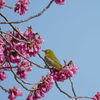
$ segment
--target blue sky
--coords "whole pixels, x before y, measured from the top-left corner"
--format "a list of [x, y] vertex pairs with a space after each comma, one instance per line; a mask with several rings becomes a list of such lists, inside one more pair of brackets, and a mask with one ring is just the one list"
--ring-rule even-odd
[[[72, 60], [76, 63], [75, 64], [79, 66], [79, 70], [78, 74], [73, 77], [74, 87], [75, 85], [76, 94], [80, 96], [92, 96], [98, 91], [100, 91], [100, 78], [99, 80], [100, 72], [100, 45], [99, 47], [100, 41], [100, 0], [68, 0], [66, 5], [61, 6], [57, 5], [54, 2], [53, 4], [48, 11], [43, 14], [43, 15], [28, 22], [16, 26], [18, 26], [24, 30], [26, 29], [26, 27], [31, 25], [35, 31], [39, 32], [43, 38], [44, 38], [45, 42], [42, 47], [42, 49], [48, 49], [48, 48], [53, 50], [63, 65], [63, 60], [69, 61]], [[7, 9], [7, 8], [0, 11], [1, 12], [5, 13], [6, 16], [8, 16], [9, 20], [15, 20], [27, 18], [29, 16], [38, 12], [48, 4], [49, 0], [42, 0], [44, 1], [38, 0], [31, 0], [32, 2], [30, 6], [30, 10], [26, 15], [20, 16], [18, 14], [14, 14], [13, 11]], [[46, 94], [46, 97], [41, 99], [42, 100], [55, 100], [53, 99], [62, 100], [71, 100], [69, 98], [57, 91], [56, 87], [54, 86], [50, 92]], [[29, 79], [27, 80], [31, 81], [33, 80], [37, 81], [41, 79], [41, 75], [46, 75], [46, 71], [37, 68], [35, 69], [34, 67], [33, 72], [29, 73], [28, 77]], [[0, 83], [6, 86], [4, 87], [10, 87], [17, 84], [16, 83], [12, 77], [8, 78], [6, 82], [2, 82]], [[63, 83], [60, 83], [62, 88], [72, 94], [69, 81], [68, 80]], [[7, 96], [8, 95], [1, 91], [0, 95], [0, 99], [2, 99], [7, 100]], [[20, 97], [16, 100], [23, 100], [27, 97], [27, 93], [23, 90], [25, 92], [25, 96], [21, 98]], [[11, 0], [8, 0], [8, 4], [12, 5], [15, 2]], [[0, 26], [7, 29], [4, 30], [8, 30], [10, 28], [6, 25], [7, 26]], [[35, 60], [40, 63], [43, 63], [37, 59], [33, 58], [33, 60]], [[20, 87], [18, 84], [16, 85]], [[41, 54], [43, 55], [42, 51]], [[0, 20], [2, 20], [1, 17]], [[85, 100], [87, 99], [82, 99]]]

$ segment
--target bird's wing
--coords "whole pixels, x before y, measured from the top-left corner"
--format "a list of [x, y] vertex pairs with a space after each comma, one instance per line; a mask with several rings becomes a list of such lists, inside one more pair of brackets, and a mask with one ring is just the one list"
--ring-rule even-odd
[[54, 53], [52, 54], [54, 55], [48, 55], [49, 59], [50, 58], [57, 63], [61, 63], [60, 62], [57, 57], [56, 57]]
[[50, 58], [46, 56], [45, 55], [45, 61], [50, 65], [52, 65], [56, 62]]
[[62, 67], [62, 65], [60, 64], [58, 60], [52, 59], [46, 56], [45, 57], [45, 61], [51, 66], [55, 66]]

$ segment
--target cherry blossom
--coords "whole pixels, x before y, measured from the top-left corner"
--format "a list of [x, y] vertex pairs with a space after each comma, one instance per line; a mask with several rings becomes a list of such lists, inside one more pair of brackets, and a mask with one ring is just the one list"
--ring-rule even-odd
[[93, 100], [100, 100], [100, 92], [97, 92], [93, 98]]
[[2, 81], [8, 77], [8, 75], [4, 72], [1, 70], [0, 71], [0, 81]]
[[54, 82], [53, 77], [49, 75], [48, 75], [45, 77], [43, 76], [41, 81], [40, 82], [37, 87], [33, 87], [35, 88], [33, 95], [31, 94], [29, 94], [26, 100], [37, 100], [41, 98], [45, 97], [45, 93], [46, 93], [51, 89]]
[[[25, 57], [29, 59], [30, 57], [35, 56], [37, 55], [35, 54], [38, 54], [41, 48], [41, 44], [42, 45], [44, 41], [39, 34], [34, 32], [31, 27], [28, 27], [26, 31], [24, 32], [23, 33], [20, 29], [19, 32], [28, 40], [26, 42], [20, 41], [17, 40], [10, 36], [7, 36], [6, 38], [11, 45], [13, 46], [13, 48], [12, 47], [8, 45], [7, 44], [6, 48], [9, 52], [9, 56], [10, 62], [15, 63], [19, 63], [24, 59], [20, 56], [19, 55], [14, 49], [13, 51], [13, 49], [14, 48], [21, 54]], [[16, 37], [18, 39], [25, 40], [16, 32], [8, 31], [7, 33], [12, 35]], [[4, 51], [2, 49], [1, 55], [2, 57], [3, 56], [2, 59], [3, 59], [4, 55], [2, 52]]]
[[5, 5], [5, 0], [0, 0], [0, 9], [4, 7]]
[[25, 14], [29, 9], [28, 7], [29, 1], [25, 0], [19, 0], [16, 4], [16, 6], [14, 10], [15, 10], [15, 12], [19, 13], [21, 15]]
[[66, 2], [66, 0], [55, 0], [56, 3], [62, 5], [64, 5]]
[[18, 63], [18, 66], [16, 66], [20, 69], [17, 70], [17, 75], [21, 76], [19, 77], [25, 79], [28, 73], [28, 71], [32, 71], [31, 65], [32, 67], [33, 65], [34, 64], [30, 64], [27, 60], [26, 62], [22, 62]]
[[19, 96], [23, 96], [24, 95], [22, 91], [17, 87], [14, 86], [11, 90], [11, 87], [9, 90], [9, 94], [8, 98], [11, 100], [16, 100], [16, 97]]
[[54, 80], [59, 81], [63, 81], [74, 76], [75, 73], [76, 75], [78, 68], [76, 65], [69, 65], [71, 66], [67, 66], [61, 70], [54, 69], [51, 71], [51, 75], [52, 75]]

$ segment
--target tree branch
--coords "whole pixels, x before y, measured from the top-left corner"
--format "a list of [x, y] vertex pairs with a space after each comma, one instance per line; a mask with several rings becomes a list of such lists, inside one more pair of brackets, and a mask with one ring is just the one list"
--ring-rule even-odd
[[[23, 38], [26, 40], [27, 40], [26, 37], [25, 37], [21, 34], [20, 33], [18, 30], [19, 29], [14, 28], [16, 27], [11, 24], [13, 23], [8, 23], [12, 28], [14, 30]], [[1, 13], [0, 14], [6, 21], [7, 22], [9, 22], [7, 18]]]
[[0, 85], [0, 87], [3, 91], [8, 92], [8, 90], [4, 88], [4, 87]]
[[[69, 80], [71, 84], [71, 88], [73, 93], [75, 97], [77, 96], [75, 92], [74, 86], [72, 81], [70, 77]], [[77, 98], [74, 99], [77, 100]]]
[[92, 97], [84, 96], [72, 96], [70, 95], [66, 92], [61, 89], [56, 81], [55, 80], [55, 84], [58, 90], [65, 95], [70, 98], [73, 99], [77, 98], [78, 99], [82, 98], [93, 99]]
[[26, 19], [17, 21], [5, 22], [0, 22], [0, 24], [19, 24], [25, 22], [26, 22], [32, 19], [40, 16], [48, 9], [49, 9], [54, 0], [51, 0], [49, 4], [40, 12], [37, 14]]

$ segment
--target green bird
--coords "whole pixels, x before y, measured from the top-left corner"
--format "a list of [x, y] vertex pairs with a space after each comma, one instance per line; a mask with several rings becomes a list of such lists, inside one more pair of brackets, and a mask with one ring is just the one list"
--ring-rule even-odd
[[63, 69], [63, 67], [60, 63], [58, 59], [55, 55], [53, 51], [49, 49], [45, 50], [41, 50], [45, 53], [45, 58], [44, 56], [45, 61], [48, 65], [57, 69]]

